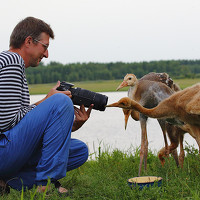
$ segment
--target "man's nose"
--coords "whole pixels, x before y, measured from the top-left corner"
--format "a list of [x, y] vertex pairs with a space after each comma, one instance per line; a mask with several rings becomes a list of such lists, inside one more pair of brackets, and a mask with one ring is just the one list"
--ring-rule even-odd
[[43, 53], [45, 54], [43, 54], [45, 58], [48, 58], [48, 49]]

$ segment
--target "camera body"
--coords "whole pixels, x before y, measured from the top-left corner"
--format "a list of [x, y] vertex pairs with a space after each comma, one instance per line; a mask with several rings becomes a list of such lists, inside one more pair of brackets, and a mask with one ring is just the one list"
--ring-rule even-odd
[[73, 88], [74, 84], [65, 82], [61, 82], [59, 87], [57, 87], [57, 90], [61, 91], [65, 91], [67, 90], [71, 91], [73, 104], [78, 105], [82, 105], [82, 103], [85, 107], [89, 107], [91, 104], [95, 104], [94, 105], [93, 109], [101, 111], [104, 111], [106, 107], [105, 106], [107, 105], [108, 97], [105, 95], [104, 95], [97, 93], [84, 89], [76, 87], [77, 88]]

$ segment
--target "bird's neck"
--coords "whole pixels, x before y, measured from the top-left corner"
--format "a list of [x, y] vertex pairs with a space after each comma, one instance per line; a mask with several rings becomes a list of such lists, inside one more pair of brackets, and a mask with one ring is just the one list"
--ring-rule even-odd
[[137, 79], [135, 83], [132, 87], [131, 85], [128, 92], [128, 97], [132, 99], [135, 99], [135, 94], [137, 90], [138, 86], [138, 81]]
[[142, 113], [147, 116], [153, 118], [166, 118], [170, 117], [170, 118], [174, 117], [173, 111], [173, 107], [171, 111], [170, 109], [167, 105], [163, 105], [161, 109], [159, 104], [155, 107], [150, 109], [144, 107], [136, 101], [132, 100], [131, 102], [131, 106], [133, 110], [134, 109], [139, 112]]

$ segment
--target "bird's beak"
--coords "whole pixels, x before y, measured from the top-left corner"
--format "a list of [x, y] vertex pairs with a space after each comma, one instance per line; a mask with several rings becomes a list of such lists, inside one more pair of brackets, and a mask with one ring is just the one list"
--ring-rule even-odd
[[132, 110], [129, 110], [123, 109], [124, 114], [125, 118], [125, 129], [126, 131], [128, 120]]
[[120, 89], [124, 87], [127, 87], [128, 85], [129, 84], [125, 81], [123, 81], [118, 87], [116, 90], [118, 91]]
[[115, 103], [111, 103], [113, 104], [106, 105], [106, 107], [119, 107], [119, 103], [117, 102]]

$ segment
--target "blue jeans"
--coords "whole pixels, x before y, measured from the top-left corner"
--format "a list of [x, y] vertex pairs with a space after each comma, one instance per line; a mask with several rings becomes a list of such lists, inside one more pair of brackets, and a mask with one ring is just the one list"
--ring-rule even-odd
[[24, 117], [16, 126], [0, 135], [0, 177], [7, 181], [10, 186], [15, 189], [20, 190], [22, 189], [22, 185], [26, 188], [31, 189], [35, 185], [46, 185], [48, 177], [53, 181], [58, 180], [66, 176], [67, 171], [77, 168], [87, 161], [88, 157], [88, 149], [85, 143], [79, 140], [71, 138], [71, 133], [74, 117], [74, 108], [71, 99], [66, 95], [59, 93], [60, 94], [55, 94], [37, 106], [25, 115]]

